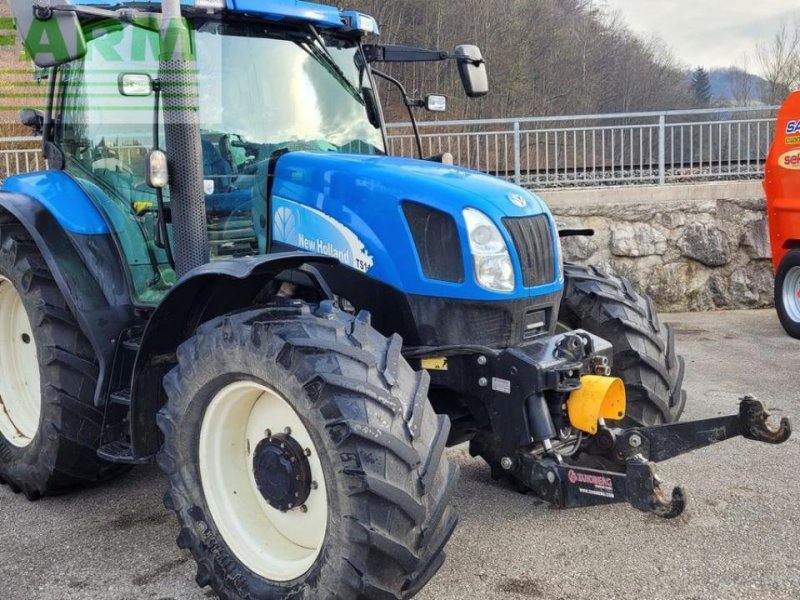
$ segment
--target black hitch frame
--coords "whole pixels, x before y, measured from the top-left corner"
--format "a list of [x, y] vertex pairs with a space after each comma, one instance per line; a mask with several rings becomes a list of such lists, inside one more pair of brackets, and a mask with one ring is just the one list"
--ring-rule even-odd
[[519, 478], [541, 498], [560, 508], [571, 508], [628, 502], [636, 509], [665, 518], [675, 518], [685, 510], [686, 494], [682, 487], [674, 487], [669, 498], [661, 487], [654, 463], [740, 436], [755, 441], [772, 444], [781, 444], [790, 438], [792, 430], [789, 418], [783, 417], [776, 428], [768, 423], [769, 414], [761, 401], [748, 395], [740, 401], [739, 414], [690, 422], [624, 430], [603, 428], [592, 440], [588, 452], [609, 461], [610, 468], [606, 470], [593, 469], [567, 463], [557, 455], [542, 457], [529, 453], [520, 453], [516, 472]]

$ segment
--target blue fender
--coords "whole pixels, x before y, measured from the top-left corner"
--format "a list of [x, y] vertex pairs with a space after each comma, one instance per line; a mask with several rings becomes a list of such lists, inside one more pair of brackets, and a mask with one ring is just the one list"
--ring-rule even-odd
[[328, 287], [315, 266], [335, 266], [339, 262], [332, 258], [303, 252], [288, 252], [209, 263], [201, 266], [184, 275], [159, 305], [149, 321], [141, 339], [132, 377], [130, 424], [134, 458], [148, 458], [160, 449], [161, 439], [156, 426], [156, 416], [165, 401], [161, 380], [173, 363], [163, 358], [173, 355], [180, 344], [193, 335], [199, 325], [224, 314], [254, 306], [256, 297], [271, 281], [284, 272], [292, 271], [294, 277], [303, 277], [318, 289], [320, 296], [332, 298]]
[[59, 222], [63, 229], [71, 233], [86, 235], [101, 235], [109, 233], [109, 229], [100, 212], [87, 195], [72, 177], [60, 171], [44, 171], [15, 176], [6, 179], [2, 187], [2, 191], [24, 195], [36, 200]]
[[91, 345], [98, 360], [98, 382], [95, 392], [95, 404], [101, 407], [107, 396], [109, 379], [118, 338], [122, 331], [136, 324], [136, 318], [130, 300], [128, 284], [116, 244], [100, 214], [78, 185], [68, 176], [59, 172], [42, 172], [7, 179], [0, 194], [0, 210], [10, 214], [27, 230], [43, 257], [56, 283], [79, 327]]

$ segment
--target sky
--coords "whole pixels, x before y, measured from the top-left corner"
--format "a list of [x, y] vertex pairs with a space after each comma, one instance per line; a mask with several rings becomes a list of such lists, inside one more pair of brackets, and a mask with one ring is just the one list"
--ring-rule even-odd
[[604, 0], [610, 8], [619, 10], [628, 24], [633, 30], [646, 36], [655, 33], [669, 46], [676, 57], [689, 66], [703, 66], [707, 68], [725, 67], [741, 63], [744, 52], [751, 54], [750, 69], [755, 70], [755, 49], [758, 41], [770, 39], [784, 22], [791, 21], [794, 14], [800, 16], [800, 2], [796, 0]]

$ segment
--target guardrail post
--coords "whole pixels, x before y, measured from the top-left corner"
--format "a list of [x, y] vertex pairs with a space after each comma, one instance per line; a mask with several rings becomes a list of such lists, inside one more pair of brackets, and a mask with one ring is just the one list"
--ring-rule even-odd
[[513, 125], [514, 147], [514, 163], [515, 171], [514, 180], [517, 185], [521, 185], [521, 146], [520, 123], [515, 121]]
[[659, 117], [659, 131], [658, 142], [659, 146], [658, 150], [659, 164], [659, 185], [664, 185], [666, 182], [666, 116], [663, 112]]

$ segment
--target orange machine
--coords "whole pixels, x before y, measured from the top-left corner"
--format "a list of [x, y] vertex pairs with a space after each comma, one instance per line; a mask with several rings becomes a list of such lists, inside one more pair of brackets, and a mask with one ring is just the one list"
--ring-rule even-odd
[[791, 336], [800, 339], [800, 90], [789, 96], [779, 112], [773, 146], [767, 159], [764, 184], [767, 200], [767, 210], [774, 267], [776, 272], [775, 295], [776, 308], [782, 325]]

